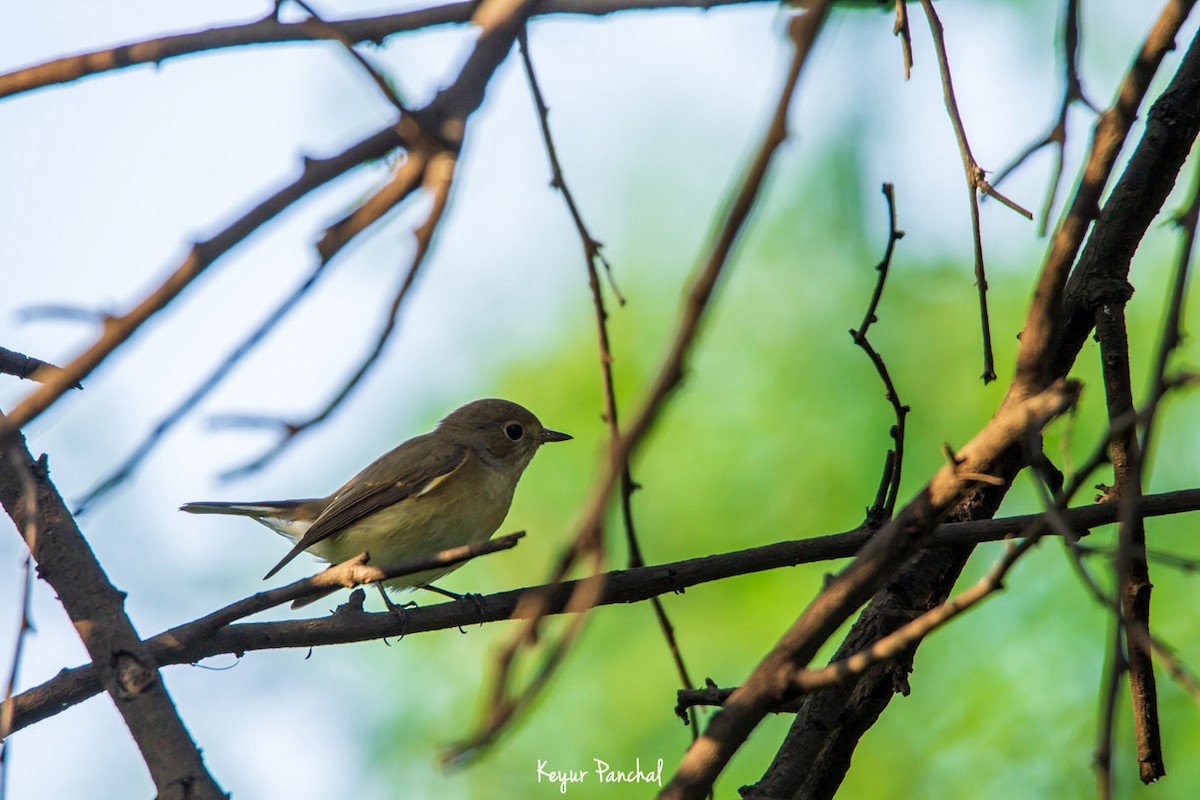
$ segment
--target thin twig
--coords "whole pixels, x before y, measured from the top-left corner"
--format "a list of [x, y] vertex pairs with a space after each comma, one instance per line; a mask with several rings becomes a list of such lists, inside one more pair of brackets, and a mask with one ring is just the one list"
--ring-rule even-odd
[[[1083, 562], [1083, 555], [1077, 548], [1073, 532], [1068, 528], [1068, 536], [1062, 537], [1066, 551], [1070, 557], [1070, 562], [1081, 579], [1081, 585], [1094, 600], [1123, 621], [1123, 631], [1127, 638], [1136, 639], [1157, 658], [1174, 682], [1197, 703], [1200, 703], [1200, 677], [1183, 662], [1173, 648], [1135, 621], [1123, 616], [1119, 597], [1107, 595]], [[1060, 529], [1067, 524], [1061, 520], [1055, 521], [1052, 516], [1052, 520]]]
[[[1122, 213], [1110, 213], [1098, 223], [1090, 257], [1071, 273], [1076, 252], [1091, 217], [1064, 215], [1073, 221], [1060, 229], [1048, 250], [1020, 339], [1017, 371], [1002, 407], [1022, 400], [1067, 375], [1090, 332], [1096, 305], [1104, 300], [1103, 288], [1121, 284], [1130, 266], [1122, 248], [1138, 241], [1145, 231], [1143, 219], [1157, 212], [1192, 142], [1193, 109], [1197, 108], [1197, 66], [1192, 45], [1162, 98], [1155, 104], [1133, 158], [1142, 165], [1123, 174], [1113, 191], [1123, 196]], [[858, 743], [905, 685], [904, 662], [898, 668], [886, 666], [870, 671], [862, 680], [805, 697], [800, 712], [766, 776], [758, 783], [774, 796], [829, 797], [842, 782]], [[851, 629], [837, 655], [850, 655], [932, 605], [949, 596], [971, 549], [921, 553], [876, 594]], [[1149, 35], [1126, 79], [1125, 102], [1136, 108], [1148, 82], [1169, 49], [1181, 18], [1179, 0], [1169, 0], [1170, 4]], [[1103, 191], [1112, 164], [1108, 157], [1122, 147], [1130, 129], [1112, 119], [1095, 127], [1099, 135], [1088, 161], [1092, 167], [1070, 207], [1080, 211], [1094, 179]], [[959, 518], [982, 519], [994, 513], [1006, 494], [1003, 489], [971, 492], [950, 513]], [[1011, 448], [1000, 458], [1000, 471], [1014, 475], [1023, 465], [1019, 448]], [[921, 609], [909, 611], [914, 589], [920, 593]], [[1082, 219], [1082, 229], [1070, 227]]]
[[983, 252], [979, 214], [979, 192], [986, 193], [1029, 219], [1033, 218], [1031, 213], [995, 190], [985, 179], [984, 173], [972, 155], [958, 107], [949, 66], [942, 25], [931, 0], [921, 0], [930, 28], [940, 72], [945, 103], [959, 147], [969, 195], [976, 283], [979, 301], [984, 365], [982, 377], [985, 384], [996, 379], [987, 300], [987, 283]]
[[[559, 190], [569, 211], [582, 246], [596, 324], [604, 408], [603, 417], [609, 428], [611, 446], [620, 440], [619, 419], [607, 322], [608, 315], [599, 278], [597, 262], [603, 267], [619, 303], [625, 303], [612, 280], [611, 266], [602, 253], [601, 243], [594, 238], [587, 227], [573, 195], [567, 184], [549, 126], [549, 108], [542, 93], [530, 55], [526, 30], [518, 38], [518, 46], [539, 121], [543, 142], [551, 169], [551, 185]], [[632, 494], [640, 485], [635, 482], [627, 461], [621, 474], [621, 513], [629, 555], [627, 564], [632, 569], [646, 565], [638, 540], [632, 512]], [[671, 622], [660, 598], [651, 598], [651, 605], [683, 688], [690, 688], [693, 684]], [[699, 721], [693, 713], [688, 720], [694, 741], [699, 735]]]
[[[1020, 517], [1025, 524], [1013, 533], [1020, 541], [1009, 541], [1009, 550], [980, 581], [966, 591], [910, 621], [862, 650], [839, 659], [820, 669], [798, 669], [791, 678], [793, 691], [802, 694], [849, 680], [878, 663], [898, 656], [918, 643], [929, 633], [1003, 588], [1003, 579], [1019, 559], [1043, 537], [1049, 535], [1064, 537], [1072, 548], [1082, 549], [1078, 544], [1080, 533], [1099, 526], [1081, 517], [1079, 512], [1087, 506], [1070, 509], [1065, 505], [1088, 481], [1091, 475], [1105, 462], [1110, 439], [1134, 428], [1138, 417], [1131, 415], [1117, 420], [1096, 451], [1081, 470], [1073, 474], [1069, 482], [1055, 490], [1054, 495], [1044, 494], [1045, 512]], [[678, 693], [677, 710], [697, 705], [723, 705], [736, 689], [711, 686], [705, 689]], [[772, 713], [793, 713], [797, 711], [797, 697], [793, 695], [772, 709]], [[1117, 500], [1107, 500], [1089, 508], [1105, 507], [1117, 513], [1111, 519], [1114, 523], [1120, 520], [1121, 506]], [[1037, 487], [1045, 493], [1046, 483], [1055, 479], [1040, 466], [1035, 467], [1042, 480]], [[1039, 446], [1036, 439], [1032, 437], [1024, 443], [1030, 450]], [[970, 522], [938, 528], [978, 525], [982, 522]], [[1019, 518], [1007, 518], [1014, 522]]]
[[300, 422], [273, 421], [282, 431], [281, 439], [258, 459], [222, 474], [225, 479], [242, 476], [263, 467], [281, 453], [302, 433], [310, 431], [329, 417], [359, 384], [375, 364], [395, 329], [399, 313], [428, 250], [447, 203], [458, 152], [465, 137], [467, 120], [482, 103], [491, 80], [511, 49], [519, 30], [536, 4], [531, 0], [504, 2], [486, 0], [476, 8], [474, 19], [482, 32], [453, 84], [439, 92], [430, 103], [411, 116], [423, 121], [419, 132], [433, 140], [423, 183], [433, 197], [433, 205], [427, 218], [415, 232], [417, 247], [409, 269], [393, 300], [388, 316], [372, 350], [329, 403], [313, 416]]
[[1140, 446], [1144, 464], [1149, 461], [1149, 452], [1153, 445], [1153, 435], [1158, 405], [1170, 387], [1170, 380], [1167, 375], [1167, 368], [1172, 355], [1182, 342], [1182, 320], [1200, 217], [1200, 167], [1198, 165], [1189, 204], [1175, 216], [1174, 222], [1183, 233], [1169, 294], [1169, 299], [1160, 334], [1160, 339], [1152, 369], [1148, 397], [1142, 408], [1148, 415], [1143, 425]]
[[[1200, 573], [1200, 558], [1162, 550], [1147, 548], [1146, 555], [1148, 560], [1179, 571], [1186, 574]], [[1078, 544], [1077, 548], [1082, 556], [1097, 555], [1112, 559], [1116, 557], [1116, 548], [1091, 545]]]
[[907, 82], [910, 78], [913, 65], [913, 57], [911, 33], [907, 11], [907, 0], [896, 0], [896, 18], [892, 35], [900, 37], [901, 41], [904, 70], [904, 77]]
[[1044, 237], [1047, 231], [1049, 217], [1055, 202], [1063, 173], [1068, 114], [1072, 105], [1078, 102], [1099, 113], [1099, 111], [1084, 95], [1078, 69], [1079, 23], [1079, 0], [1065, 0], [1062, 17], [1063, 54], [1062, 59], [1064, 88], [1063, 95], [1058, 107], [1058, 115], [1044, 136], [1032, 142], [1007, 165], [996, 173], [992, 184], [997, 186], [1034, 154], [1045, 147], [1054, 146], [1055, 161], [1039, 220], [1039, 236]]
[[[1034, 391], [1068, 370], [1080, 346], [1091, 331], [1094, 318], [1091, 293], [1084, 293], [1066, 286], [1070, 275], [1075, 285], [1096, 273], [1083, 263], [1071, 274], [1088, 229], [1099, 215], [1101, 198], [1151, 81], [1166, 54], [1175, 48], [1175, 37], [1196, 0], [1168, 0], [1123, 79], [1111, 106], [1102, 113], [1093, 126], [1091, 145], [1077, 190], [1051, 239], [1022, 333], [1014, 380], [1023, 392]], [[1070, 315], [1076, 313], [1087, 330], [1073, 332]], [[1140, 237], [1118, 225], [1120, 237], [1140, 242]], [[1159, 163], [1154, 171], [1159, 176], [1171, 175], [1170, 169]], [[1158, 207], [1143, 197], [1136, 202], [1140, 207]], [[1104, 265], [1113, 264], [1113, 253], [1104, 252]], [[1065, 287], [1068, 301], [1074, 300], [1079, 309], [1063, 301]], [[1046, 358], [1053, 339], [1057, 352]]]
[[0, 445], [10, 443], [16, 431], [37, 417], [70, 388], [84, 379], [115, 350], [131, 338], [147, 320], [164, 308], [216, 260], [308, 193], [368, 161], [381, 157], [405, 142], [394, 126], [389, 125], [333, 157], [322, 159], [307, 159], [301, 177], [260, 203], [213, 237], [193, 245], [190, 253], [168, 278], [126, 313], [105, 318], [102, 334], [83, 352], [39, 388], [25, 397], [0, 424]]
[[342, 154], [330, 159], [305, 161], [305, 174], [297, 181], [264, 201], [216, 236], [194, 246], [188, 258], [168, 279], [128, 313], [106, 319], [104, 332], [95, 343], [65, 367], [58, 377], [23, 399], [0, 425], [0, 446], [10, 440], [14, 432], [48, 408], [71, 384], [80, 381], [195, 279], [209, 264], [314, 188], [371, 159], [378, 158], [422, 135], [432, 137], [447, 149], [456, 151], [461, 146], [467, 119], [482, 103], [491, 78], [511, 49], [514, 38], [513, 20], [522, 25], [531, 10], [527, 1], [497, 10], [494, 0], [476, 6], [475, 17], [482, 31], [453, 84], [439, 92], [426, 107], [360, 142]]
[[906, 234], [896, 227], [894, 188], [891, 183], [884, 183], [882, 189], [887, 202], [889, 218], [889, 233], [884, 255], [875, 268], [878, 276], [872, 296], [862, 322], [858, 329], [851, 329], [850, 334], [856, 345], [863, 349], [874, 366], [884, 385], [886, 398], [893, 408], [896, 422], [889, 432], [896, 448], [886, 458], [884, 475], [876, 501], [867, 513], [868, 521], [876, 525], [882, 524], [892, 516], [899, 493], [904, 453], [905, 423], [910, 407], [902, 403], [882, 356], [877, 352], [867, 339], [868, 328], [878, 320], [876, 314], [890, 267], [895, 245]]
[[[795, 712], [797, 696], [838, 683], [844, 682], [879, 663], [896, 657], [924, 639], [927, 635], [1004, 588], [1003, 579], [1019, 559], [1037, 543], [1048, 528], [1042, 520], [1036, 520], [1024, 531], [1019, 542], [1010, 542], [1006, 552], [976, 584], [940, 605], [922, 614], [876, 642], [866, 649], [817, 669], [800, 669], [792, 677], [792, 696], [774, 709], [776, 713]], [[679, 692], [676, 711], [699, 705], [723, 705], [735, 689], [709, 687], [702, 690]]]
[[88, 512], [92, 506], [130, 478], [163, 438], [215, 389], [242, 359], [254, 350], [257, 346], [315, 286], [335, 257], [346, 245], [410, 194], [418, 186], [424, 172], [425, 160], [416, 154], [411, 154], [399, 164], [387, 185], [365, 202], [347, 218], [327, 228], [317, 246], [318, 262], [306, 278], [248, 335], [181, 401], [156, 424], [124, 461], [86, 492], [76, 504], [74, 512], [77, 516]]
[[[292, 422], [265, 420], [265, 424], [273, 424], [281, 430], [280, 439], [262, 455], [250, 462], [222, 473], [222, 480], [232, 480], [260, 470], [276, 458], [302, 434], [310, 431], [321, 424], [334, 413], [371, 370], [382, 354], [396, 327], [400, 311], [430, 248], [434, 234], [446, 208], [453, 180], [456, 158], [450, 151], [440, 151], [432, 156], [424, 170], [424, 183], [433, 201], [426, 219], [414, 231], [416, 247], [404, 277], [393, 299], [384, 322], [371, 349], [359, 364], [355, 371], [322, 409], [302, 421]], [[218, 424], [230, 425], [249, 421], [253, 424], [264, 424], [251, 418], [226, 416], [219, 419]]]
[[[549, 586], [561, 581], [579, 555], [603, 550], [603, 522], [608, 502], [629, 459], [682, 379], [683, 367], [724, 267], [756, 202], [774, 154], [787, 135], [787, 111], [805, 61], [830, 5], [828, 0], [818, 1], [806, 12], [793, 18], [788, 30], [796, 48], [782, 92], [765, 137], [722, 216], [718, 232], [691, 283], [681, 318], [676, 326], [673, 341], [639, 411], [619, 441], [612, 443], [606, 465], [593, 485], [571, 544], [553, 571]], [[506, 686], [512, 674], [513, 653], [522, 646], [538, 640], [537, 632], [552, 595], [547, 591], [532, 596], [525, 609], [530, 615], [499, 652], [493, 697], [510, 697]], [[466, 747], [483, 745], [494, 741], [508, 715], [498, 727], [488, 723], [453, 752], [452, 757], [466, 756]], [[579, 582], [577, 590], [599, 597], [604, 585], [600, 577]], [[527, 692], [510, 704], [523, 706], [531, 696]]]

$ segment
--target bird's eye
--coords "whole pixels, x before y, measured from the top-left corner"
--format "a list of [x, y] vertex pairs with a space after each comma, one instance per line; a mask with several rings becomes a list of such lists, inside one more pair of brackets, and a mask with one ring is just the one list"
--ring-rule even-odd
[[512, 441], [515, 442], [521, 440], [525, 432], [523, 426], [517, 423], [508, 423], [503, 429], [504, 434]]

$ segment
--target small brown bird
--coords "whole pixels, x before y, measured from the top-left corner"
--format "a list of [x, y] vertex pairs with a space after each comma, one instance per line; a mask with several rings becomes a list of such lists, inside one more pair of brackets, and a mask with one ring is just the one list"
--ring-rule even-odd
[[[517, 483], [539, 448], [546, 443], [570, 440], [571, 436], [545, 428], [531, 412], [516, 403], [500, 399], [482, 399], [466, 404], [451, 413], [430, 433], [414, 437], [377, 459], [331, 495], [323, 498], [242, 503], [212, 502], [186, 503], [180, 510], [192, 513], [248, 516], [295, 542], [294, 546], [264, 577], [269, 578], [305, 550], [330, 563], [339, 563], [367, 550], [372, 564], [385, 569], [398, 562], [489, 539], [507, 515]], [[461, 565], [455, 565], [388, 580], [385, 585], [391, 590], [425, 587]]]

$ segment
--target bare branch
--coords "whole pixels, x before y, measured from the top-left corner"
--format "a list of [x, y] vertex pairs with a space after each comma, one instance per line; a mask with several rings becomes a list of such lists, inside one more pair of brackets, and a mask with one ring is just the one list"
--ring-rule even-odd
[[[551, 586], [561, 581], [580, 555], [603, 552], [603, 519], [608, 503], [626, 464], [682, 379], [684, 365], [718, 281], [758, 197], [775, 152], [787, 137], [787, 112], [804, 64], [830, 6], [828, 0], [818, 0], [807, 12], [792, 18], [788, 31], [795, 45], [794, 54], [776, 109], [763, 140], [723, 215], [716, 237], [690, 285], [682, 316], [677, 324], [672, 344], [640, 410], [622, 437], [610, 446], [609, 463], [592, 486], [571, 545], [552, 573]], [[528, 605], [528, 619], [510, 639], [497, 658], [499, 669], [492, 697], [508, 697], [509, 667], [518, 648], [537, 639], [536, 632], [549, 603], [550, 592], [533, 596]], [[451, 757], [465, 756], [466, 749], [491, 742], [512, 716], [511, 710], [530, 702], [530, 691], [543, 684], [545, 672], [515, 700], [509, 700], [484, 729], [470, 737]], [[578, 605], [585, 606], [598, 602], [604, 585], [600, 578], [578, 582]], [[563, 642], [573, 638], [578, 625], [573, 625], [564, 633]]]
[[[156, 424], [146, 436], [117, 467], [86, 492], [76, 505], [74, 512], [77, 516], [86, 513], [92, 506], [130, 478], [163, 438], [215, 389], [241, 360], [252, 351], [314, 287], [334, 258], [350, 242], [415, 190], [424, 172], [426, 162], [419, 152], [410, 153], [397, 167], [390, 181], [346, 218], [328, 228], [318, 244], [318, 263], [304, 280], [207, 376], [187, 396]], [[257, 424], [280, 425], [276, 419]]]
[[867, 512], [868, 522], [878, 525], [891, 518], [898, 498], [903, 464], [905, 420], [910, 407], [902, 404], [883, 358], [868, 341], [866, 335], [869, 328], [877, 319], [876, 314], [890, 267], [895, 245], [906, 234], [897, 228], [893, 184], [884, 183], [882, 190], [887, 202], [889, 217], [889, 233], [884, 255], [875, 268], [879, 275], [873, 294], [862, 322], [857, 330], [852, 329], [850, 333], [856, 345], [863, 349], [876, 369], [884, 385], [886, 398], [892, 406], [897, 421], [889, 433], [896, 446], [886, 461], [883, 481], [876, 502]]
[[[582, 247], [596, 325], [603, 398], [603, 417], [609, 426], [610, 446], [615, 446], [620, 439], [619, 417], [612, 366], [613, 362], [607, 325], [608, 314], [600, 282], [598, 265], [604, 269], [618, 302], [623, 305], [624, 301], [612, 280], [611, 266], [602, 253], [600, 242], [593, 237], [586, 225], [574, 197], [567, 184], [549, 126], [549, 111], [536, 76], [529, 49], [526, 30], [518, 38], [519, 50], [538, 117], [543, 141], [551, 169], [551, 185], [560, 191], [576, 229]], [[628, 566], [634, 568], [645, 565], [638, 539], [632, 513], [632, 494], [639, 485], [634, 480], [627, 461], [621, 473], [621, 514], [629, 553]], [[683, 688], [690, 688], [693, 684], [672, 625], [661, 600], [655, 596], [650, 602]], [[691, 715], [689, 721], [694, 741], [699, 735], [699, 724], [695, 715]]]
[[708, 726], [702, 738], [690, 750], [662, 795], [663, 799], [702, 798], [711, 787], [715, 777], [765, 715], [788, 695], [790, 673], [807, 665], [827, 639], [912, 556], [937, 523], [976, 482], [962, 474], [990, 475], [1006, 451], [1029, 431], [1037, 431], [1076, 402], [1080, 385], [1065, 381], [1020, 403], [1005, 403], [983, 429], [955, 455], [955, 463], [943, 466], [913, 501], [909, 503], [863, 547], [854, 560], [814, 599]]
[[[20, 532], [36, 530], [36, 540], [27, 543], [39, 569], [39, 574], [53, 587], [94, 663], [98, 665], [100, 682], [109, 693], [141, 753], [160, 796], [174, 796], [180, 786], [188, 786], [191, 798], [221, 800], [226, 797], [204, 764], [201, 755], [177, 713], [147, 645], [140, 640], [122, 606], [124, 595], [112, 586], [47, 475], [45, 460], [34, 463], [19, 432], [0, 458], [0, 501]], [[36, 507], [27, 500], [29, 483], [35, 485]], [[27, 517], [32, 507], [37, 518]]]
[[[478, 607], [471, 601], [409, 609], [403, 628], [393, 613], [339, 612], [321, 619], [227, 625], [208, 638], [185, 643], [174, 633], [196, 623], [189, 622], [145, 641], [160, 665], [193, 663], [212, 656], [278, 648], [302, 648], [373, 640], [405, 633], [411, 635], [468, 624], [509, 620], [520, 609], [522, 616], [532, 609], [522, 598], [550, 594], [549, 614], [563, 613], [576, 585], [573, 581], [508, 591], [480, 598]], [[706, 583], [762, 571], [852, 557], [877, 533], [864, 525], [853, 530], [825, 536], [810, 537], [721, 554], [606, 573], [601, 605], [632, 603]], [[11, 713], [14, 732], [41, 721], [103, 690], [91, 665], [65, 670], [44, 684], [15, 696], [10, 713], [7, 704], [0, 708], [0, 716]], [[1035, 523], [1043, 514], [1031, 514], [999, 519], [939, 525], [921, 546], [927, 548], [945, 549], [1011, 538]], [[1172, 515], [1200, 510], [1200, 488], [1144, 497], [1146, 516]], [[1062, 513], [1074, 533], [1116, 522], [1119, 512], [1118, 502], [1082, 505]]]
[[9, 454], [21, 485], [23, 511], [26, 521], [25, 527], [21, 534], [28, 548], [23, 561], [23, 576], [20, 606], [21, 612], [9, 676], [5, 691], [5, 705], [0, 714], [0, 800], [7, 798], [7, 781], [10, 752], [8, 738], [13, 729], [13, 713], [15, 706], [11, 701], [17, 684], [25, 643], [29, 634], [34, 630], [31, 614], [33, 583], [32, 552], [37, 549], [39, 515], [36, 486], [28, 470], [22, 469], [18, 455], [14, 452]]
[[985, 384], [996, 379], [987, 300], [987, 283], [983, 253], [979, 215], [979, 191], [989, 194], [1027, 218], [1032, 219], [1032, 214], [996, 191], [985, 180], [984, 173], [972, 155], [956, 100], [945, 45], [943, 28], [931, 0], [920, 0], [929, 24], [939, 66], [945, 103], [959, 147], [968, 189], [971, 218], [976, 283], [979, 301], [984, 364], [982, 378]]
[[900, 37], [901, 41], [904, 70], [905, 81], [910, 80], [913, 63], [913, 57], [911, 33], [907, 11], [907, 0], [896, 0], [896, 18], [892, 35]]
[[221, 628], [252, 615], [294, 601], [321, 597], [338, 588], [351, 588], [413, 574], [436, 568], [457, 565], [481, 556], [513, 548], [526, 534], [522, 531], [481, 542], [449, 549], [431, 555], [411, 558], [391, 564], [387, 569], [369, 565], [369, 553], [363, 553], [339, 564], [331, 566], [315, 575], [278, 588], [257, 593], [192, 622], [172, 629], [166, 634], [182, 642], [200, 641]]
[[[1067, 292], [1065, 304], [1063, 290], [1089, 227], [1099, 214], [1100, 202], [1118, 154], [1123, 146], [1150, 83], [1164, 56], [1176, 46], [1174, 40], [1195, 0], [1168, 0], [1121, 84], [1113, 104], [1100, 115], [1093, 129], [1091, 145], [1076, 194], [1052, 237], [1021, 336], [1022, 345], [1016, 366], [1016, 381], [1026, 391], [1036, 390], [1066, 372], [1095, 321], [1090, 307], [1095, 298], [1078, 283], [1096, 270], [1083, 259], [1072, 280], [1077, 284]], [[1162, 202], [1153, 202], [1160, 192], [1156, 189], [1137, 201], [1152, 215]], [[1164, 162], [1155, 176], [1169, 189], [1176, 171]], [[1183, 89], [1194, 68], [1181, 66], [1172, 84]], [[1169, 91], [1155, 105], [1170, 102], [1172, 109], [1161, 113], [1173, 114], [1174, 108], [1187, 109], [1186, 104], [1167, 100]], [[1126, 237], [1125, 225], [1109, 225], [1115, 236]], [[1057, 351], [1052, 359], [1043, 357], [1053, 338]], [[1146, 158], [1151, 152], [1165, 154], [1163, 147], [1147, 145]], [[1173, 135], [1168, 137], [1172, 154], [1180, 137]], [[1195, 137], [1183, 134], [1188, 143]], [[1026, 349], [1026, 342], [1036, 345]]]
[[[281, 23], [273, 13], [262, 19], [249, 23], [167, 36], [66, 57], [0, 75], [0, 98], [111, 71], [144, 64], [160, 64], [167, 59], [218, 49], [250, 45], [313, 41], [327, 38], [305, 22]], [[333, 20], [328, 24], [351, 42], [380, 44], [391, 35], [443, 25], [468, 23], [478, 2], [465, 0], [434, 7], [368, 18]], [[542, 0], [534, 14], [541, 16], [572, 14], [576, 15], [601, 16], [625, 11], [679, 8], [706, 10], [713, 7], [758, 2], [762, 0]]]
[[[247, 475], [263, 468], [281, 454], [300, 435], [311, 431], [329, 418], [359, 385], [376, 364], [396, 329], [400, 311], [414, 283], [431, 245], [434, 234], [447, 206], [453, 179], [456, 157], [448, 151], [440, 151], [430, 157], [427, 165], [422, 168], [427, 189], [434, 200], [426, 218], [415, 231], [416, 247], [408, 268], [395, 295], [383, 324], [371, 349], [353, 373], [322, 409], [306, 419], [296, 422], [285, 422], [267, 419], [252, 421], [251, 424], [278, 426], [283, 433], [277, 443], [256, 459], [222, 474], [222, 479], [229, 480]], [[415, 153], [410, 156], [411, 161], [425, 165], [425, 157]], [[235, 424], [233, 418], [225, 417], [222, 421], [226, 424]], [[243, 417], [238, 419], [244, 422], [250, 421]]]
[[370, 160], [380, 157], [405, 143], [396, 126], [389, 125], [335, 156], [323, 159], [307, 159], [301, 177], [260, 203], [218, 234], [193, 246], [189, 255], [162, 284], [126, 313], [107, 318], [101, 334], [94, 343], [39, 388], [25, 397], [0, 424], [0, 445], [12, 443], [15, 432], [42, 413], [65, 392], [92, 372], [116, 349], [132, 337], [149, 318], [164, 308], [214, 261], [309, 192]]
[[1058, 115], [1045, 135], [1029, 145], [996, 174], [992, 185], [998, 185], [1035, 153], [1045, 147], [1054, 146], [1055, 161], [1043, 206], [1039, 224], [1039, 236], [1045, 236], [1048, 226], [1049, 216], [1053, 208], [1063, 174], [1068, 114], [1071, 106], [1077, 102], [1099, 112], [1084, 95], [1078, 69], [1079, 21], [1079, 0], [1065, 0], [1062, 18], [1064, 90], [1058, 109]]
[[[0, 374], [12, 375], [22, 379], [44, 382], [49, 376], [57, 373], [61, 368], [47, 362], [4, 348], [0, 346]], [[70, 388], [82, 389], [82, 386], [77, 383]]]

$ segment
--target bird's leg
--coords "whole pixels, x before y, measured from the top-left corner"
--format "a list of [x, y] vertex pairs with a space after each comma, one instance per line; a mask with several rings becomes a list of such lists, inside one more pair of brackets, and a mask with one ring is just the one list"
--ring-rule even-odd
[[387, 609], [398, 617], [401, 626], [400, 639], [402, 639], [406, 633], [407, 619], [407, 614], [406, 609], [410, 607], [416, 607], [417, 605], [413, 600], [399, 605], [393, 602], [387, 594], [382, 582], [377, 581], [373, 583], [379, 591]]
[[[455, 600], [461, 601], [467, 599], [473, 602], [478, 612], [480, 619], [480, 626], [485, 621], [484, 616], [484, 610], [482, 602], [482, 596], [477, 593], [472, 593], [460, 594], [445, 590], [431, 584], [427, 584], [421, 587], [425, 589]], [[459, 626], [460, 633], [467, 633]]]

